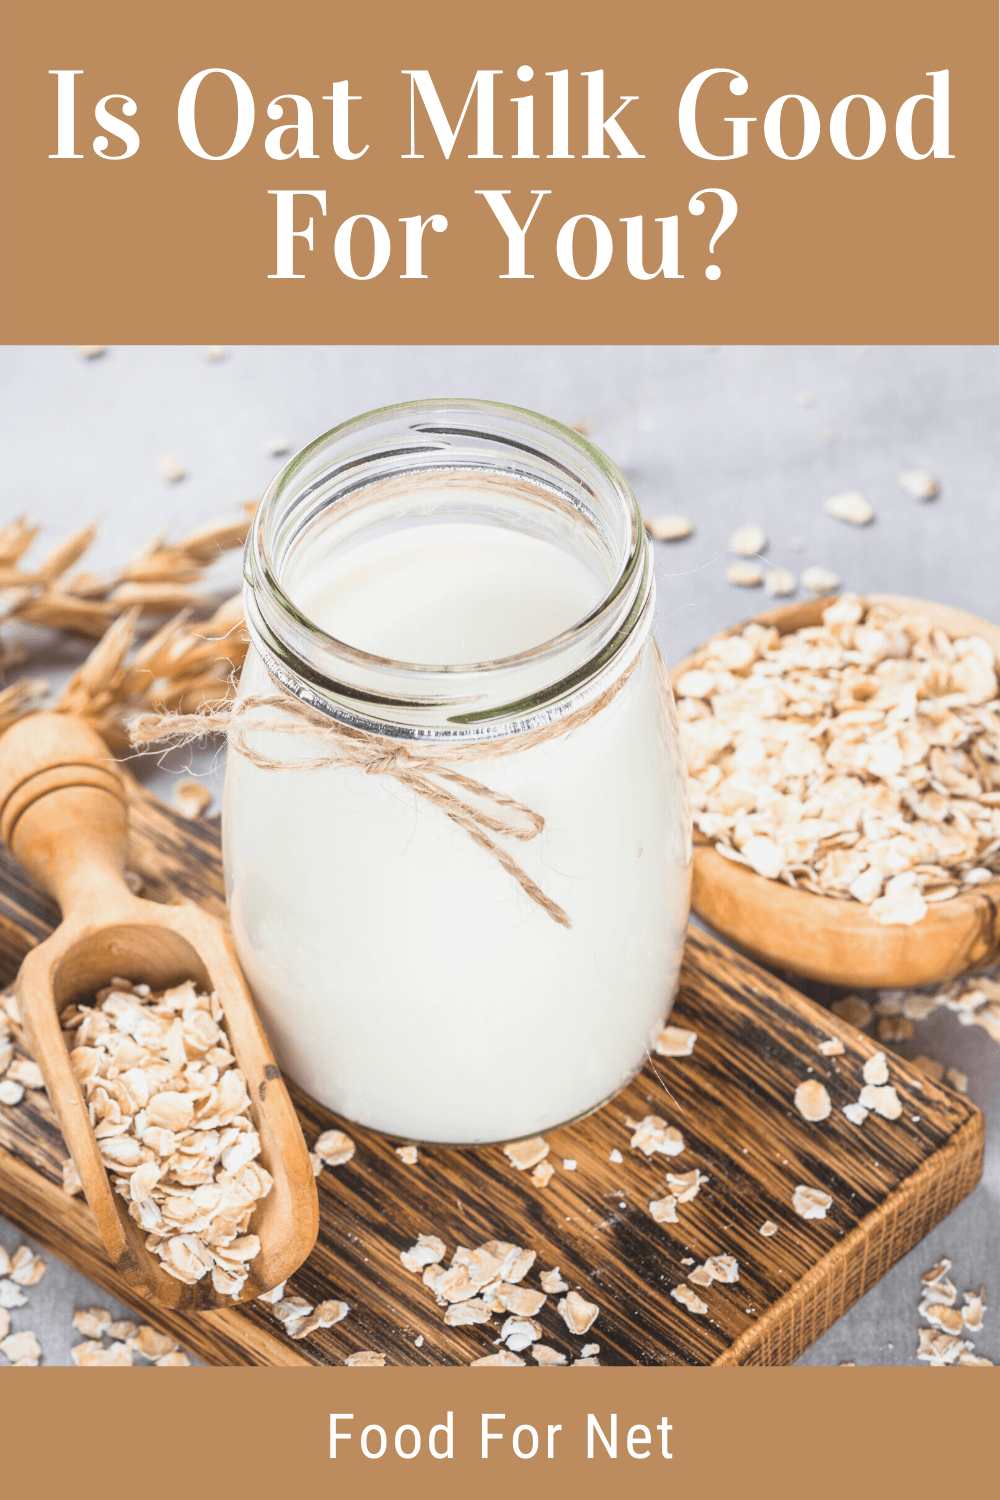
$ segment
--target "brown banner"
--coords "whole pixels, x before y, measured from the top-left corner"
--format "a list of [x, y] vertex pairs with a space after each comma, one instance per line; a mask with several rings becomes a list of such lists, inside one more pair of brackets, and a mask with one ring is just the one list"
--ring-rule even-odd
[[[992, 0], [849, 1], [804, 7], [795, 0], [545, 4], [516, 0], [495, 9], [444, 0], [413, 6], [175, 0], [168, 7], [109, 0], [95, 10], [74, 0], [7, 0], [3, 32], [3, 339], [8, 342], [995, 342], [997, 322], [997, 20]], [[535, 203], [519, 276], [518, 235]]]
[[67, 1493], [84, 1500], [107, 1493], [109, 1484], [138, 1486], [146, 1500], [171, 1500], [184, 1492], [262, 1497], [339, 1494], [503, 1497], [602, 1493], [627, 1487], [628, 1496], [696, 1495], [702, 1500], [808, 1495], [811, 1500], [839, 1500], [850, 1487], [888, 1487], [898, 1494], [940, 1495], [954, 1488], [957, 1444], [961, 1433], [961, 1481], [973, 1493], [991, 1493], [996, 1478], [988, 1441], [994, 1389], [991, 1379], [969, 1373], [935, 1377], [922, 1370], [699, 1371], [607, 1370], [514, 1376], [510, 1371], [434, 1371], [427, 1374], [386, 1369], [375, 1372], [193, 1371], [159, 1377], [58, 1371], [3, 1379], [4, 1489], [13, 1495]]

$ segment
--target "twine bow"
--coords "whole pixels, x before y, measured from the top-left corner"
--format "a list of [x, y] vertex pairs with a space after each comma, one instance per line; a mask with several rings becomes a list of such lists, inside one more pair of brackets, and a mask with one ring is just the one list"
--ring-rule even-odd
[[[159, 743], [187, 744], [212, 734], [224, 735], [230, 747], [258, 768], [275, 771], [320, 769], [334, 765], [354, 767], [369, 775], [387, 775], [445, 814], [514, 879], [529, 898], [567, 930], [572, 925], [568, 914], [542, 890], [505, 848], [489, 835], [529, 842], [541, 833], [546, 823], [542, 815], [513, 798], [459, 772], [451, 761], [412, 753], [408, 748], [333, 720], [291, 695], [250, 694], [239, 700], [208, 703], [194, 714], [156, 713], [140, 715], [129, 725], [131, 744], [140, 749]], [[270, 758], [249, 743], [248, 737], [258, 732], [299, 736], [308, 733], [321, 734], [325, 750], [319, 755], [289, 760]], [[503, 817], [462, 798], [452, 787], [483, 803], [508, 811]]]

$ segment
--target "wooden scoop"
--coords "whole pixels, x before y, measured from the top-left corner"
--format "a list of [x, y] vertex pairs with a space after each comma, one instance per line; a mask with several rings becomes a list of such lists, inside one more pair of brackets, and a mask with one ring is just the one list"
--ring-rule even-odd
[[[219, 922], [193, 904], [163, 905], [134, 897], [123, 879], [128, 830], [125, 789], [105, 743], [81, 720], [57, 713], [40, 713], [19, 721], [0, 738], [0, 837], [31, 875], [58, 900], [64, 919], [52, 936], [25, 957], [16, 982], [22, 1019], [65, 1138], [111, 1260], [124, 1281], [140, 1295], [166, 1307], [188, 1311], [221, 1307], [256, 1297], [286, 1279], [309, 1255], [318, 1233], [318, 1202], [314, 1176], [297, 1118], [259, 1022], [227, 936]], [[251, 1230], [262, 1244], [237, 1299], [214, 1291], [210, 1274], [190, 1286], [172, 1277], [145, 1245], [146, 1234], [129, 1216], [103, 1162], [61, 1030], [59, 1014], [72, 1001], [88, 1001], [116, 975], [161, 989], [190, 979], [220, 999], [231, 1050], [245, 1078], [263, 1164], [275, 1182], [255, 1211]]]

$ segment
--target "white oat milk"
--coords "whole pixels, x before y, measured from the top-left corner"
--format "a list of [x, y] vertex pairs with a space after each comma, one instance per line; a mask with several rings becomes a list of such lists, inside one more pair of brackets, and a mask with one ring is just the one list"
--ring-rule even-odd
[[[263, 503], [247, 553], [247, 614], [253, 641], [240, 688], [243, 701], [290, 692], [326, 717], [304, 733], [280, 734], [253, 718], [247, 740], [269, 763], [230, 753], [223, 810], [227, 886], [237, 951], [283, 1067], [309, 1093], [351, 1120], [412, 1140], [472, 1143], [533, 1134], [588, 1112], [622, 1086], [639, 1069], [672, 1001], [689, 903], [689, 815], [671, 703], [651, 635], [654, 595], [648, 548], [631, 492], [605, 459], [580, 439], [528, 414], [479, 403], [418, 403], [368, 417], [326, 436], [284, 470]], [[399, 777], [394, 746], [456, 770], [545, 822], [541, 830], [440, 775], [433, 785], [522, 828], [518, 838], [452, 816], [454, 805]], [[390, 755], [371, 764], [323, 762], [326, 718]]]

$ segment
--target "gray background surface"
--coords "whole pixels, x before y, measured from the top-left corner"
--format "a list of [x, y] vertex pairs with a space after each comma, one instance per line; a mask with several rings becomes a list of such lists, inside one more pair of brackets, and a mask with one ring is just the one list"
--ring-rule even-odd
[[[46, 527], [49, 541], [97, 514], [103, 531], [87, 565], [111, 566], [161, 527], [174, 537], [260, 493], [280, 462], [266, 454], [268, 440], [283, 435], [296, 447], [351, 415], [391, 402], [439, 394], [477, 396], [526, 406], [587, 429], [629, 476], [647, 516], [680, 512], [694, 521], [693, 537], [657, 549], [660, 639], [671, 661], [720, 628], [766, 606], [764, 591], [735, 588], [725, 581], [728, 536], [739, 523], [758, 520], [768, 534], [767, 561], [796, 571], [815, 563], [835, 570], [847, 588], [894, 591], [940, 600], [996, 619], [1000, 613], [1000, 446], [997, 435], [1000, 364], [995, 348], [720, 347], [562, 348], [238, 348], [211, 364], [197, 347], [118, 347], [89, 362], [67, 347], [8, 348], [0, 351], [2, 520], [26, 510]], [[911, 1364], [915, 1359], [919, 1273], [947, 1253], [959, 1289], [986, 1283], [988, 1302], [1000, 1295], [1000, 1050], [979, 1027], [962, 1028], [949, 1012], [925, 1020], [902, 1053], [924, 1052], [969, 1074], [971, 1096], [988, 1115], [988, 1168], [979, 1188], [805, 1355], [802, 1364]], [[73, 1307], [110, 1299], [48, 1255], [49, 1273], [12, 1317], [13, 1329], [35, 1329], [48, 1364], [68, 1364]], [[874, 525], [856, 530], [823, 514], [823, 500], [844, 490], [861, 490], [877, 511]], [[57, 679], [79, 659], [77, 647], [34, 635], [32, 668]], [[902, 468], [924, 466], [940, 480], [941, 496], [927, 504], [912, 500], [897, 484]], [[160, 477], [156, 456], [166, 449], [182, 458], [189, 476], [172, 486]], [[976, 1340], [978, 1352], [1000, 1361], [999, 1309]], [[149, 762], [143, 772], [169, 800], [172, 774]], [[234, 585], [239, 571], [234, 559], [220, 566], [217, 586]], [[22, 1236], [0, 1219], [0, 1241], [11, 1250]], [[218, 780], [218, 761], [202, 756], [194, 767]]]

